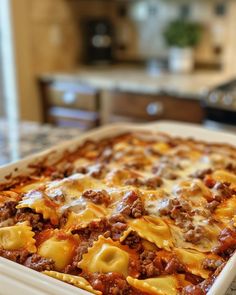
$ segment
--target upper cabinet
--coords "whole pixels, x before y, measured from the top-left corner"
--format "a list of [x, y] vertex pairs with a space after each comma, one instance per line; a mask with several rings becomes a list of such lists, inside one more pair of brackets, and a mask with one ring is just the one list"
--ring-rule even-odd
[[56, 22], [70, 22], [73, 17], [71, 8], [67, 0], [39, 0], [41, 1], [35, 0], [31, 0], [30, 3], [30, 11], [31, 19], [35, 22], [47, 22], [51, 23]]

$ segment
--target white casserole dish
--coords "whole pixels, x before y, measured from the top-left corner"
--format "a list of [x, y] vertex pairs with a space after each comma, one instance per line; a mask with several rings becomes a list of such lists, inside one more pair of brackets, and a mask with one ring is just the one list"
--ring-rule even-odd
[[[230, 134], [226, 134], [222, 132], [210, 131], [194, 125], [180, 123], [168, 122], [162, 122], [143, 124], [115, 124], [99, 128], [84, 134], [73, 140], [67, 142], [41, 153], [31, 156], [12, 164], [4, 166], [0, 169], [0, 181], [5, 181], [4, 177], [10, 173], [14, 176], [22, 173], [26, 174], [31, 171], [26, 167], [30, 163], [34, 163], [47, 156], [52, 159], [59, 157], [66, 150], [74, 150], [86, 140], [90, 138], [94, 140], [117, 135], [124, 132], [142, 130], [165, 132], [174, 136], [189, 137], [210, 142], [215, 142], [231, 144], [236, 146], [236, 136]], [[0, 295], [41, 295], [45, 294], [56, 295], [64, 295], [75, 294], [85, 295], [90, 293], [44, 275], [20, 265], [0, 257]], [[229, 261], [215, 282], [208, 294], [209, 295], [224, 295], [236, 275], [236, 253]], [[14, 168], [18, 168], [17, 172]]]

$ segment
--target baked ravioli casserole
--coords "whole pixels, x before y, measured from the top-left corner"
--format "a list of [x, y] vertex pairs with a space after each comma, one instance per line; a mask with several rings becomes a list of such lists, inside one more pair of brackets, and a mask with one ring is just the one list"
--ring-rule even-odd
[[37, 271], [95, 294], [116, 295], [144, 295], [148, 294], [167, 295], [202, 295], [207, 293], [229, 258], [233, 255], [236, 248], [236, 149], [228, 145], [210, 144], [190, 139], [173, 138], [165, 134], [141, 132], [127, 133], [97, 141], [87, 141], [72, 153], [66, 151], [59, 161], [50, 164], [45, 160], [31, 166], [32, 174], [15, 178], [8, 176], [6, 182], [1, 184], [0, 201], [0, 256], [18, 263]]

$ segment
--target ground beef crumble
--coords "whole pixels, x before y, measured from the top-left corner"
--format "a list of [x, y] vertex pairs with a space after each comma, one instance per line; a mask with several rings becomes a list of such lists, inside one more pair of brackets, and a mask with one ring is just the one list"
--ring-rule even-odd
[[91, 190], [87, 190], [83, 192], [82, 196], [87, 199], [98, 205], [103, 204], [106, 206], [108, 206], [110, 202], [111, 199], [109, 195], [106, 190], [97, 190], [99, 191]]
[[204, 294], [207, 294], [211, 288], [215, 280], [218, 276], [222, 270], [225, 265], [225, 263], [222, 263], [208, 279], [204, 280], [200, 283], [199, 284], [199, 285], [204, 292]]
[[157, 276], [165, 274], [166, 275], [171, 275], [177, 273], [182, 273], [186, 271], [186, 270], [183, 264], [179, 261], [177, 257], [173, 256], [168, 257], [164, 257], [157, 255], [155, 251], [145, 250], [141, 253], [140, 257], [140, 261], [141, 267], [140, 277], [143, 279]]
[[196, 285], [202, 282], [203, 280], [201, 277], [187, 272], [185, 275], [185, 278], [186, 280], [194, 285]]
[[75, 256], [74, 255], [72, 263], [67, 266], [66, 267], [64, 271], [66, 273], [74, 275], [79, 275], [81, 272], [81, 268], [80, 270], [77, 266], [79, 261], [80, 262], [82, 260], [83, 254], [87, 253], [89, 247], [91, 246], [88, 241], [81, 241], [78, 248], [76, 249]]
[[219, 202], [221, 202], [225, 199], [230, 198], [234, 193], [230, 188], [228, 183], [225, 183], [217, 182], [212, 189], [213, 199]]
[[196, 244], [205, 236], [205, 228], [202, 226], [196, 226], [194, 227], [192, 228], [194, 229], [189, 229], [185, 234], [184, 232], [184, 237], [186, 241], [191, 243]]
[[141, 186], [145, 186], [149, 189], [155, 189], [159, 187], [163, 184], [163, 180], [158, 176], [154, 176], [146, 179], [141, 179], [136, 177], [125, 180], [125, 185], [131, 185], [139, 187]]
[[94, 166], [90, 166], [88, 169], [88, 174], [92, 177], [98, 179], [100, 179], [105, 171], [106, 171], [106, 166], [102, 164], [98, 164]]
[[8, 250], [0, 249], [0, 256], [1, 256], [7, 259], [11, 260], [20, 264], [23, 264], [27, 258], [29, 254], [29, 252], [25, 250]]
[[209, 211], [214, 212], [217, 207], [220, 203], [219, 201], [214, 200], [210, 202], [206, 205], [206, 209], [211, 210]]
[[218, 238], [219, 244], [218, 246], [213, 249], [213, 252], [219, 255], [228, 256], [232, 254], [236, 249], [236, 232], [232, 230], [229, 228], [225, 228], [220, 234]]
[[186, 269], [184, 265], [179, 261], [177, 257], [172, 257], [167, 263], [164, 270], [164, 273], [170, 275], [176, 273], [181, 273], [185, 271], [186, 271]]
[[203, 268], [211, 271], [214, 271], [223, 264], [223, 261], [219, 259], [218, 260], [210, 259], [206, 258], [202, 263]]
[[156, 254], [155, 251], [145, 250], [141, 253], [140, 258], [141, 268], [141, 272], [140, 274], [141, 278], [148, 278], [160, 275], [163, 272], [164, 268], [164, 267], [161, 260], [156, 258]]
[[73, 233], [78, 233], [82, 239], [86, 240], [88, 241], [90, 245], [96, 240], [98, 239], [99, 235], [102, 235], [106, 237], [106, 238], [110, 237], [114, 240], [119, 240], [122, 234], [127, 228], [127, 223], [126, 225], [124, 218], [120, 215], [118, 214], [108, 219], [104, 218], [100, 220], [90, 222], [87, 227], [73, 231]]
[[16, 212], [16, 208], [15, 208], [17, 204], [17, 202], [13, 201], [9, 201], [7, 202], [1, 207], [0, 208], [0, 222], [2, 222], [10, 218], [14, 217], [14, 216]]
[[122, 243], [123, 244], [128, 246], [132, 249], [134, 249], [138, 252], [142, 250], [143, 248], [141, 241], [142, 240], [138, 235], [136, 232], [132, 231], [126, 238]]
[[145, 212], [143, 203], [141, 199], [135, 191], [128, 191], [124, 196], [116, 209], [117, 212], [124, 215], [124, 216], [128, 216], [134, 218], [140, 218], [144, 213]]
[[104, 236], [106, 232], [108, 232], [108, 236], [110, 236], [109, 226], [108, 222], [106, 218], [103, 218], [103, 219], [90, 222], [87, 226], [88, 227], [78, 229], [73, 231], [72, 233], [75, 234], [79, 234], [80, 237], [84, 240], [90, 241], [89, 242], [89, 244], [92, 245], [93, 241], [98, 239], [99, 235], [103, 234]]
[[145, 184], [148, 188], [152, 189], [155, 189], [159, 187], [163, 184], [163, 180], [158, 176], [153, 176], [155, 177], [151, 177], [147, 179], [144, 182], [144, 186]]
[[162, 199], [159, 207], [159, 211], [160, 215], [167, 215], [172, 219], [173, 219], [176, 225], [182, 228], [186, 228], [186, 224], [192, 221], [192, 215], [191, 208], [187, 201], [184, 200], [179, 198], [175, 198], [171, 199]]
[[46, 176], [50, 176], [52, 180], [63, 179], [63, 178], [71, 176], [75, 171], [75, 169], [74, 164], [69, 162], [65, 162], [64, 164], [59, 167], [48, 167], [44, 173]]
[[161, 205], [159, 211], [160, 214], [163, 215], [170, 215], [170, 217], [174, 219], [179, 217], [183, 216], [183, 213], [189, 215], [191, 214], [191, 208], [187, 201], [184, 200], [176, 197], [177, 198], [169, 199], [164, 199], [161, 201]]
[[28, 257], [24, 263], [25, 266], [34, 270], [41, 272], [46, 270], [48, 271], [55, 270], [55, 264], [53, 260], [42, 257], [41, 256], [37, 254], [33, 254], [32, 256]]
[[111, 273], [103, 274], [95, 273], [87, 276], [88, 281], [89, 281], [93, 288], [100, 291], [104, 294], [109, 295], [140, 295], [143, 293], [137, 290], [136, 290], [129, 285], [123, 275], [116, 273]]
[[106, 170], [106, 166], [98, 163], [99, 164], [88, 166], [81, 166], [76, 168], [76, 172], [79, 173], [83, 174], [87, 174], [92, 177], [98, 179], [102, 178], [103, 175]]
[[201, 278], [193, 275], [188, 273], [186, 274], [185, 279], [190, 282], [194, 284], [193, 285], [189, 285], [183, 288], [181, 295], [204, 295], [208, 294], [209, 291], [215, 280], [218, 276], [222, 270], [225, 265], [225, 263], [221, 263], [221, 265], [217, 267], [214, 271], [214, 272], [209, 278], [204, 280]]
[[63, 228], [67, 222], [68, 220], [69, 215], [71, 212], [71, 210], [70, 209], [66, 209], [62, 214], [59, 220], [59, 224], [60, 228]]
[[126, 179], [124, 182], [125, 185], [129, 185], [139, 187], [143, 185], [144, 184], [142, 180], [141, 179], [137, 177], [133, 177], [133, 178]]
[[193, 174], [189, 175], [194, 178], [198, 178], [203, 180], [204, 179], [206, 175], [210, 175], [213, 171], [211, 168], [208, 168], [204, 169], [195, 171]]
[[110, 235], [113, 240], [119, 240], [122, 234], [127, 228], [127, 224], [122, 222], [118, 222], [120, 221], [113, 223], [112, 224], [110, 220], [109, 222], [110, 226]]
[[182, 228], [184, 233], [183, 232], [184, 239], [188, 242], [190, 242], [196, 244], [201, 241], [201, 239], [205, 236], [206, 232], [205, 228], [202, 226], [196, 225], [196, 227], [193, 223], [193, 218], [194, 214], [199, 214], [205, 216], [203, 217], [207, 217], [207, 212], [203, 210], [192, 210], [191, 206], [190, 205], [186, 200], [179, 198], [175, 197], [177, 198], [169, 199], [162, 199], [159, 207], [159, 211], [160, 215], [168, 215], [175, 223], [178, 227]]
[[137, 162], [133, 161], [135, 162], [124, 163], [124, 168], [128, 169], [141, 170], [143, 167], [144, 169], [144, 164], [139, 161], [135, 161]]
[[35, 213], [30, 209], [28, 208], [24, 208], [20, 209], [17, 209], [15, 217], [15, 221], [18, 222], [22, 222], [26, 221], [29, 222], [30, 225], [34, 231], [41, 231], [44, 229], [51, 228], [52, 226], [49, 221], [44, 220], [41, 214]]
[[231, 163], [227, 163], [229, 164], [226, 164], [225, 169], [232, 173], [236, 174], [236, 164]]

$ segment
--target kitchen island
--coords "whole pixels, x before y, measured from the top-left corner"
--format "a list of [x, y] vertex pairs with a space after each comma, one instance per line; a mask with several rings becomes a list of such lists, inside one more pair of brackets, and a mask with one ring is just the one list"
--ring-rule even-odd
[[[142, 67], [120, 66], [104, 66], [102, 67], [81, 67], [75, 71], [64, 73], [51, 73], [40, 75], [40, 81], [41, 85], [45, 86], [42, 92], [42, 97], [47, 106], [59, 107], [56, 102], [50, 102], [50, 96], [53, 91], [58, 93], [59, 88], [61, 104], [66, 108], [80, 108], [75, 101], [81, 100], [85, 93], [91, 92], [96, 93], [99, 98], [99, 103], [95, 103], [100, 108], [92, 110], [99, 113], [99, 119], [100, 123], [105, 123], [117, 121], [132, 121], [139, 122], [156, 120], [160, 119], [171, 120], [176, 120], [194, 123], [198, 123], [202, 122], [204, 115], [201, 106], [201, 101], [205, 99], [210, 90], [216, 86], [230, 80], [235, 76], [231, 73], [227, 73], [219, 71], [197, 71], [190, 74], [172, 74], [165, 71], [157, 71], [153, 73]], [[48, 114], [45, 115], [45, 122], [56, 122], [58, 118], [55, 119], [55, 108], [52, 115], [48, 109]], [[60, 115], [65, 117], [67, 113], [60, 109]], [[87, 87], [87, 91], [81, 90], [79, 86]], [[87, 98], [87, 103], [90, 99], [91, 98]], [[81, 115], [78, 113], [77, 118]]]
[[204, 98], [208, 91], [217, 85], [225, 82], [233, 78], [234, 74], [213, 70], [205, 70], [198, 71], [188, 74], [172, 74], [163, 70], [159, 72], [153, 73], [142, 67], [118, 66], [97, 67], [93, 66], [89, 67], [82, 67], [74, 71], [65, 73], [51, 73], [40, 75], [41, 79], [46, 81], [52, 79], [56, 81], [61, 80], [68, 82], [76, 82], [83, 83], [104, 90], [112, 90], [132, 92], [146, 94], [160, 94], [164, 93], [171, 96], [199, 99]]

